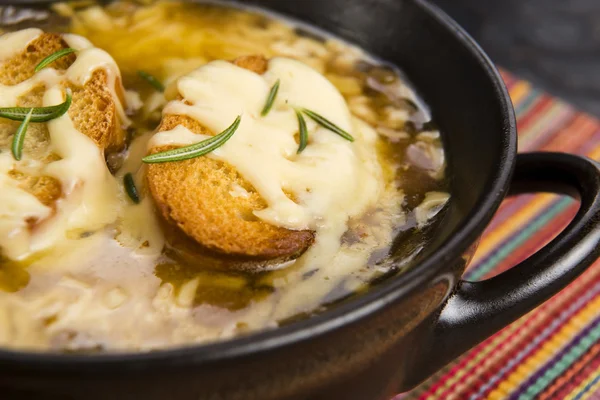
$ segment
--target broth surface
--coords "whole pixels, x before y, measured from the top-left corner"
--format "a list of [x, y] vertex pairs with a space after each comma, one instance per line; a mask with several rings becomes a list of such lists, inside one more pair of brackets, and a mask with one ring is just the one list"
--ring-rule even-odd
[[[80, 35], [111, 55], [120, 69], [131, 110], [127, 150], [107, 156], [107, 164], [116, 182], [121, 183], [126, 173], [133, 173], [143, 200], [140, 205], [132, 205], [121, 188], [119, 216], [114, 222], [95, 232], [80, 232], [69, 238], [68, 245], [18, 261], [0, 255], [0, 345], [28, 349], [50, 349], [81, 352], [147, 350], [226, 339], [314, 314], [350, 295], [367, 289], [370, 283], [408, 266], [425, 243], [417, 242], [398, 252], [392, 261], [388, 255], [398, 232], [419, 232], [431, 225], [448, 200], [444, 154], [440, 134], [422, 102], [395, 69], [384, 65], [353, 46], [282, 20], [255, 12], [210, 5], [186, 4], [178, 2], [137, 2], [117, 1], [103, 7], [88, 1], [54, 4], [51, 13], [18, 9], [11, 19], [3, 21], [4, 31], [34, 27]], [[296, 260], [263, 272], [244, 272], [224, 270], [219, 260], [201, 255], [194, 242], [180, 232], [169, 228], [157, 216], [146, 188], [142, 159], [168, 100], [140, 77], [139, 71], [147, 71], [169, 87], [179, 78], [214, 60], [232, 60], [238, 57], [258, 54], [270, 57], [288, 57], [302, 61], [324, 75], [343, 95], [357, 125], [376, 137], [377, 156], [382, 169], [382, 192], [374, 206], [363, 215], [348, 222], [348, 228], [337, 244], [340, 250], [326, 259], [313, 248]]]

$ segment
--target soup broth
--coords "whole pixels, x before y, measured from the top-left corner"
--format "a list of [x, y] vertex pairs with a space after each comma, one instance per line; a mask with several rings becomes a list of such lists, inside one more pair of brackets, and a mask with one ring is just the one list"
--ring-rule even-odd
[[[15, 348], [86, 352], [109, 351], [142, 351], [221, 340], [260, 330], [274, 328], [285, 322], [313, 315], [349, 296], [365, 291], [371, 283], [409, 267], [426, 241], [400, 238], [411, 246], [393, 241], [400, 231], [421, 238], [435, 223], [449, 199], [442, 138], [426, 107], [397, 69], [378, 61], [356, 47], [312, 29], [258, 11], [192, 3], [115, 1], [105, 5], [87, 1], [54, 4], [47, 12], [16, 7], [3, 22], [5, 32], [31, 27], [83, 36], [113, 57], [121, 72], [131, 123], [127, 128], [127, 145], [124, 151], [106, 155], [107, 167], [120, 187], [118, 216], [102, 229], [82, 232], [67, 232], [64, 244], [15, 260], [0, 252], [0, 345]], [[199, 250], [197, 243], [159, 218], [145, 183], [146, 168], [140, 162], [161, 119], [168, 95], [177, 79], [215, 60], [230, 60], [249, 55], [290, 58], [303, 62], [325, 76], [344, 97], [356, 126], [373, 137], [376, 156], [381, 169], [381, 193], [365, 213], [345, 223], [345, 231], [334, 244], [335, 253], [326, 252], [318, 235], [314, 246], [297, 259], [256, 271], [227, 269], [227, 259]], [[122, 187], [123, 178], [130, 172], [134, 178], [142, 203], [133, 205]], [[165, 93], [156, 90], [139, 72], [151, 74], [167, 88]], [[389, 257], [393, 245], [395, 256]]]

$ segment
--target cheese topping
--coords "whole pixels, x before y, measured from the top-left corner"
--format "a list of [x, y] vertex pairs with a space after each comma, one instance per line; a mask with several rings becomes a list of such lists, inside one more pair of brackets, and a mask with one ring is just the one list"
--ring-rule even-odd
[[[381, 172], [374, 147], [376, 136], [372, 131], [361, 129], [351, 116], [344, 99], [338, 91], [325, 77], [301, 62], [286, 58], [275, 58], [270, 61], [268, 71], [262, 76], [225, 61], [214, 61], [178, 80], [177, 87], [183, 99], [170, 102], [164, 109], [165, 114], [181, 114], [190, 116], [215, 133], [224, 130], [239, 115], [243, 116], [240, 127], [229, 141], [209, 155], [233, 165], [247, 181], [251, 183], [269, 205], [266, 209], [255, 211], [257, 217], [270, 224], [296, 230], [309, 229], [319, 231], [336, 225], [344, 227], [349, 217], [359, 215], [377, 200], [382, 190]], [[295, 137], [298, 133], [298, 122], [293, 107], [305, 107], [323, 116], [355, 136], [356, 142], [352, 143], [308, 119], [309, 145], [302, 153], [297, 154], [298, 146]], [[158, 133], [151, 141], [151, 146], [172, 145], [188, 145], [205, 139], [209, 136], [195, 134], [181, 125], [172, 130]], [[260, 114], [271, 87], [278, 79], [282, 83], [272, 111], [264, 118]], [[296, 201], [287, 196], [290, 192]]]
[[22, 52], [25, 47], [43, 33], [40, 29], [34, 28], [30, 28], [14, 32], [7, 33], [1, 36], [0, 37], [0, 62], [9, 59]]
[[0, 205], [0, 246], [9, 258], [17, 259], [20, 255], [29, 253], [29, 236], [27, 222], [30, 219], [46, 219], [51, 213], [51, 209], [40, 203], [36, 197], [26, 192], [19, 188], [16, 181], [8, 176], [13, 164], [13, 160], [12, 155], [8, 152], [4, 152], [0, 154]]
[[[0, 346], [27, 349], [65, 348], [72, 349], [148, 350], [229, 338], [245, 332], [277, 326], [279, 321], [314, 309], [337, 296], [333, 292], [359, 289], [374, 276], [373, 266], [367, 267], [374, 252], [387, 250], [395, 228], [403, 222], [404, 214], [399, 206], [404, 196], [384, 175], [378, 156], [376, 131], [366, 123], [352, 116], [340, 92], [318, 72], [298, 61], [286, 58], [273, 58], [266, 73], [261, 76], [224, 61], [213, 62], [175, 81], [174, 86], [188, 104], [173, 99], [162, 112], [189, 115], [216, 134], [229, 126], [239, 114], [243, 118], [240, 127], [226, 144], [207, 156], [232, 164], [266, 201], [267, 207], [254, 213], [265, 222], [291, 229], [310, 229], [316, 232], [315, 243], [300, 257], [265, 275], [257, 285], [273, 288], [262, 298], [257, 298], [238, 310], [195, 301], [209, 283], [243, 295], [245, 282], [238, 277], [216, 278], [200, 268], [178, 288], [161, 278], [157, 272], [168, 257], [163, 256], [164, 238], [145, 187], [145, 170], [140, 161], [151, 147], [167, 145], [188, 145], [208, 138], [179, 126], [171, 131], [138, 135], [129, 146], [128, 155], [116, 176], [110, 175], [101, 150], [87, 136], [76, 130], [68, 114], [47, 123], [52, 149], [61, 159], [47, 164], [29, 158], [26, 151], [21, 162], [14, 161], [9, 151], [0, 154], [0, 249], [7, 258], [27, 261], [17, 266], [31, 277], [27, 285], [15, 293], [0, 290]], [[21, 84], [0, 87], [0, 106], [14, 106], [21, 95], [44, 83], [44, 106], [64, 102], [64, 81], [83, 86], [98, 67], [106, 70], [111, 90], [119, 84], [119, 70], [110, 56], [80, 36], [63, 35], [69, 46], [78, 49], [77, 60], [66, 72], [46, 68]], [[7, 174], [16, 167], [55, 177], [62, 183], [62, 196], [52, 208], [44, 206]], [[305, 107], [323, 116], [352, 134], [356, 141], [349, 142], [307, 118], [310, 145], [298, 155], [298, 122], [293, 107]], [[35, 30], [0, 37], [0, 55], [6, 58], [18, 53], [42, 31]], [[132, 173], [143, 202], [135, 206], [124, 194], [122, 182], [125, 173]], [[282, 83], [275, 104], [267, 118], [259, 116], [271, 87], [278, 79]], [[233, 184], [228, 194], [234, 197], [249, 196], [243, 188]], [[122, 121], [128, 121], [117, 95], [112, 93]], [[348, 230], [361, 234], [360, 240], [353, 241], [342, 238]], [[30, 220], [43, 221], [32, 230], [28, 224]]]
[[[383, 243], [389, 243], [389, 235], [378, 244], [372, 242], [362, 247], [344, 247], [340, 239], [348, 229], [348, 219], [362, 215], [380, 200], [385, 189], [385, 181], [375, 146], [378, 135], [366, 123], [352, 117], [341, 94], [324, 76], [305, 64], [289, 58], [272, 58], [266, 73], [262, 76], [225, 61], [212, 62], [177, 80], [177, 90], [184, 99], [171, 101], [162, 113], [190, 116], [215, 133], [224, 130], [239, 115], [243, 116], [241, 125], [231, 139], [208, 156], [232, 164], [266, 201], [268, 208], [253, 212], [257, 217], [276, 226], [299, 230], [310, 229], [316, 232], [315, 242], [279, 283], [294, 290], [284, 290], [272, 313], [280, 319], [312, 308], [332, 289], [329, 279], [334, 282], [354, 274], [356, 279], [349, 279], [347, 285], [362, 286], [361, 271], [373, 250]], [[295, 137], [298, 133], [298, 123], [294, 107], [311, 109], [352, 134], [356, 141], [350, 142], [315, 123], [307, 117], [309, 144], [302, 153], [297, 154], [298, 146]], [[156, 133], [148, 147], [168, 145], [188, 145], [204, 140], [209, 136], [194, 133], [181, 125], [172, 130]], [[265, 118], [260, 115], [270, 88], [280, 79], [280, 89], [272, 110]], [[311, 281], [303, 281], [302, 276], [319, 268]], [[395, 191], [390, 197], [391, 207], [399, 202], [399, 194]], [[292, 201], [284, 192], [290, 192], [297, 201]]]
[[[0, 212], [0, 248], [5, 256], [14, 260], [23, 260], [35, 253], [57, 246], [66, 245], [68, 235], [98, 230], [116, 221], [120, 206], [118, 187], [106, 166], [103, 153], [90, 138], [76, 129], [68, 113], [47, 123], [52, 149], [61, 159], [47, 164], [34, 160], [25, 152], [22, 160], [17, 163], [8, 152], [0, 154], [0, 190], [3, 208]], [[95, 70], [104, 69], [122, 122], [128, 124], [124, 109], [115, 91], [120, 72], [114, 60], [105, 52], [95, 48], [84, 38], [73, 35], [64, 35], [67, 43], [78, 50], [77, 59], [67, 71], [58, 71], [52, 68], [45, 68], [27, 80], [14, 86], [0, 85], [0, 107], [16, 106], [20, 97], [43, 84], [46, 90], [43, 97], [43, 106], [50, 106], [65, 102], [65, 81], [82, 86], [86, 84]], [[19, 187], [16, 181], [7, 175], [12, 169], [27, 169], [39, 175], [52, 176], [61, 182], [63, 196], [56, 202], [54, 210], [40, 203], [38, 199]], [[0, 59], [5, 59], [19, 53], [43, 32], [36, 28], [0, 36]], [[35, 229], [30, 226], [30, 221], [36, 222]]]

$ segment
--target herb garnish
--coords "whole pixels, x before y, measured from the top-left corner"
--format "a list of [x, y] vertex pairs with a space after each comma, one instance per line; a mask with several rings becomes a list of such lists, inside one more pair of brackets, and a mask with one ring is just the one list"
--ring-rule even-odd
[[280, 87], [280, 80], [278, 79], [273, 86], [270, 91], [265, 105], [261, 113], [261, 116], [266, 116], [270, 111], [273, 105]]
[[15, 133], [13, 140], [11, 149], [13, 156], [17, 162], [21, 160], [26, 131], [30, 122], [46, 122], [59, 117], [67, 112], [72, 102], [72, 94], [70, 89], [66, 89], [66, 101], [58, 105], [46, 107], [16, 107], [0, 108], [0, 118], [4, 118], [22, 122]]
[[295, 110], [297, 117], [299, 125], [299, 147], [297, 152], [298, 154], [302, 152], [306, 147], [308, 143], [308, 133], [306, 121], [304, 117], [301, 112], [302, 111], [296, 110]]
[[154, 154], [147, 156], [141, 160], [145, 163], [162, 163], [176, 161], [181, 161], [191, 159], [202, 156], [211, 152], [220, 147], [224, 144], [231, 138], [238, 128], [241, 122], [241, 116], [238, 116], [232, 125], [219, 134], [198, 143], [188, 146]]
[[124, 185], [126, 192], [130, 198], [135, 204], [139, 204], [140, 203], [140, 199], [133, 177], [131, 173], [127, 173], [124, 177]]
[[305, 108], [301, 108], [301, 112], [306, 115], [318, 124], [324, 128], [329, 130], [337, 134], [347, 140], [353, 143], [354, 137], [344, 130], [322, 116], [313, 111], [309, 110]]
[[29, 112], [19, 126], [13, 138], [12, 146], [11, 148], [13, 156], [15, 160], [20, 161], [22, 156], [25, 134], [33, 113], [33, 108], [31, 108]]
[[57, 51], [53, 53], [45, 58], [35, 67], [34, 72], [38, 72], [55, 61], [65, 56], [73, 53], [77, 51], [76, 49], [70, 48], [66, 48]]
[[[306, 115], [321, 126], [337, 134], [347, 140], [353, 143], [354, 139], [352, 135], [314, 111], [304, 108], [294, 108], [298, 119], [299, 126], [300, 144], [297, 153], [299, 153], [303, 151], [307, 145], [308, 141], [308, 133], [305, 120], [302, 114]], [[261, 116], [266, 116], [272, 108], [280, 86], [280, 80], [278, 79], [269, 92], [266, 103], [261, 113]]]
[[344, 130], [322, 116], [313, 111], [303, 108], [295, 108], [299, 126], [299, 147], [297, 153], [301, 153], [306, 148], [308, 141], [308, 132], [305, 119], [303, 115], [307, 116], [321, 126], [339, 135], [352, 143], [354, 140], [353, 136]]
[[4, 118], [17, 121], [24, 121], [28, 114], [31, 112], [30, 122], [46, 122], [58, 118], [67, 112], [72, 102], [72, 94], [70, 89], [66, 89], [66, 98], [65, 102], [54, 106], [42, 107], [12, 107], [0, 108], [0, 118]]
[[139, 76], [145, 80], [152, 86], [157, 90], [160, 92], [164, 92], [165, 88], [163, 84], [155, 77], [144, 71], [140, 70], [137, 72]]

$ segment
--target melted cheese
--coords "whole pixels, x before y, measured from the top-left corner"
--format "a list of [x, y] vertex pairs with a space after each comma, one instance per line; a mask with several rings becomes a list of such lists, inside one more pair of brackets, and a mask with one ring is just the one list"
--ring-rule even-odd
[[[0, 210], [0, 246], [8, 257], [20, 260], [44, 249], [61, 250], [35, 256], [27, 269], [32, 281], [17, 293], [0, 292], [0, 345], [29, 349], [65, 348], [70, 349], [93, 348], [99, 345], [111, 350], [147, 350], [229, 338], [239, 334], [241, 325], [248, 331], [276, 327], [277, 321], [315, 308], [340, 285], [352, 291], [373, 277], [373, 271], [365, 268], [372, 253], [390, 244], [394, 227], [402, 222], [402, 194], [385, 180], [375, 147], [377, 135], [369, 125], [351, 116], [342, 96], [324, 77], [306, 65], [290, 59], [278, 58], [271, 60], [267, 74], [260, 76], [226, 62], [213, 62], [177, 80], [176, 88], [192, 105], [171, 101], [163, 112], [188, 114], [216, 133], [226, 128], [240, 114], [243, 122], [230, 141], [209, 156], [233, 164], [266, 200], [268, 207], [255, 213], [262, 220], [292, 229], [315, 229], [316, 242], [302, 257], [265, 276], [275, 290], [266, 297], [235, 311], [206, 304], [192, 304], [202, 278], [192, 277], [178, 291], [169, 283], [162, 283], [153, 270], [162, 257], [164, 240], [149, 197], [143, 196], [142, 204], [134, 206], [127, 198], [120, 183], [126, 173], [133, 173], [139, 193], [145, 193], [145, 169], [140, 160], [150, 147], [167, 144], [186, 145], [207, 138], [177, 126], [173, 131], [141, 135], [129, 146], [127, 159], [115, 178], [108, 173], [102, 153], [89, 138], [76, 130], [68, 114], [49, 123], [52, 147], [63, 159], [44, 166], [26, 158], [21, 162], [61, 180], [64, 196], [58, 203], [56, 213], [19, 188], [6, 174], [15, 164], [9, 153], [0, 153], [0, 202], [9, 206]], [[66, 79], [82, 85], [96, 68], [105, 68], [112, 83], [118, 78], [118, 70], [107, 54], [94, 48], [82, 37], [64, 35], [69, 45], [80, 50], [77, 62], [64, 74], [47, 67], [29, 80], [13, 87], [0, 87], [0, 101], [13, 106], [18, 96], [40, 83], [48, 85], [43, 104], [59, 104], [64, 98], [61, 82]], [[297, 120], [291, 105], [310, 108], [352, 133], [356, 140], [353, 144], [308, 120], [310, 143], [303, 153], [297, 155]], [[371, 221], [361, 230], [364, 236], [359, 243], [344, 243], [341, 239], [350, 222], [366, 214]], [[282, 80], [279, 95], [271, 113], [264, 119], [259, 115], [271, 86], [278, 79]], [[26, 229], [26, 220], [31, 217], [47, 221], [34, 233]], [[69, 232], [85, 232], [96, 230], [95, 236], [74, 238]], [[243, 188], [232, 186], [230, 196], [247, 196]], [[33, 35], [20, 37], [21, 45]], [[284, 193], [294, 194], [294, 203]]]
[[[7, 153], [0, 155], [0, 191], [6, 199], [2, 204], [10, 204], [0, 211], [0, 247], [5, 255], [11, 259], [22, 260], [40, 251], [65, 245], [70, 234], [93, 232], [115, 222], [120, 212], [121, 204], [118, 194], [118, 186], [106, 167], [103, 151], [88, 137], [76, 129], [70, 117], [68, 113], [47, 123], [52, 149], [61, 159], [45, 165], [29, 158], [26, 151], [21, 161], [17, 162]], [[120, 73], [115, 61], [104, 51], [94, 48], [86, 39], [72, 35], [66, 35], [65, 40], [78, 51], [77, 59], [67, 71], [60, 71], [50, 68], [45, 68], [26, 81], [10, 86], [0, 84], [0, 106], [6, 107], [15, 106], [19, 98], [42, 84], [46, 89], [43, 99], [43, 105], [48, 106], [63, 103], [65, 96], [65, 82], [69, 81], [77, 85], [85, 85], [95, 70], [102, 69], [106, 71], [109, 84], [122, 121], [128, 124], [121, 101], [114, 92]], [[34, 197], [18, 187], [16, 182], [7, 176], [8, 171], [17, 168], [27, 168], [40, 174], [54, 177], [61, 182], [63, 196], [56, 202], [55, 211], [43, 205]], [[43, 33], [35, 28], [0, 36], [0, 58], [5, 58], [19, 54], [26, 45]], [[33, 231], [27, 222], [32, 220], [40, 223]]]
[[65, 73], [66, 78], [76, 85], [83, 86], [92, 76], [93, 72], [101, 68], [108, 74], [107, 86], [110, 91], [116, 105], [119, 118], [125, 126], [131, 123], [125, 112], [125, 109], [116, 93], [116, 89], [121, 83], [116, 81], [120, 78], [120, 71], [115, 61], [108, 53], [101, 49], [93, 47], [92, 43], [80, 36], [69, 34], [63, 36], [69, 46], [78, 50], [77, 58]]
[[37, 198], [19, 188], [17, 182], [9, 177], [8, 175], [13, 166], [13, 156], [8, 152], [0, 153], [0, 205], [0, 246], [8, 258], [15, 259], [29, 252], [29, 237], [27, 221], [31, 219], [44, 219], [51, 215], [52, 210], [48, 207], [40, 203]]
[[43, 33], [40, 29], [33, 28], [7, 33], [1, 36], [0, 37], [0, 62], [9, 59], [22, 52], [25, 47]]
[[[309, 229], [318, 231], [339, 225], [344, 231], [348, 217], [357, 216], [376, 201], [382, 191], [381, 174], [374, 146], [375, 136], [372, 131], [360, 127], [353, 121], [344, 99], [334, 86], [320, 74], [303, 63], [288, 58], [276, 58], [270, 61], [268, 71], [262, 76], [224, 61], [213, 62], [178, 80], [177, 87], [184, 100], [170, 102], [163, 113], [189, 115], [214, 132], [223, 131], [239, 114], [243, 117], [240, 127], [227, 143], [209, 155], [233, 165], [255, 188], [267, 202], [268, 208], [254, 212], [258, 218], [277, 226], [298, 230]], [[298, 145], [295, 139], [298, 131], [297, 117], [292, 107], [306, 107], [322, 115], [342, 128], [354, 134], [356, 142], [352, 143], [308, 120], [309, 145], [301, 154], [297, 154]], [[170, 144], [187, 145], [206, 139], [205, 135], [194, 134], [181, 125], [173, 130], [159, 133], [151, 141], [151, 146]], [[278, 79], [282, 83], [273, 110], [264, 119], [260, 114], [269, 90]], [[293, 194], [296, 202], [287, 197], [286, 192]]]
[[[340, 237], [348, 230], [349, 219], [363, 214], [380, 199], [385, 188], [382, 169], [377, 157], [376, 145], [377, 135], [366, 123], [352, 117], [342, 95], [324, 76], [305, 64], [289, 58], [275, 58], [270, 61], [267, 72], [262, 76], [224, 61], [212, 62], [179, 79], [176, 87], [183, 99], [170, 102], [164, 109], [165, 114], [183, 114], [195, 119], [213, 132], [223, 131], [239, 114], [243, 117], [240, 127], [229, 141], [207, 156], [230, 163], [249, 181], [267, 202], [268, 208], [253, 212], [257, 217], [268, 223], [290, 229], [310, 229], [316, 232], [315, 244], [296, 262], [294, 273], [288, 273], [282, 285], [296, 287], [287, 295], [283, 294], [274, 312], [280, 319], [312, 308], [332, 289], [331, 283], [355, 273], [365, 266], [372, 251], [382, 243], [389, 243], [391, 236], [363, 248], [343, 248]], [[352, 134], [356, 141], [350, 142], [308, 119], [309, 145], [302, 153], [297, 154], [298, 145], [295, 138], [298, 132], [298, 123], [294, 108], [304, 107], [316, 112]], [[208, 138], [179, 126], [172, 130], [156, 133], [149, 146], [189, 145]], [[260, 115], [270, 88], [280, 79], [280, 89], [272, 110], [265, 118]], [[301, 282], [303, 274], [326, 265], [308, 282]], [[398, 204], [398, 192], [393, 197], [394, 204]], [[285, 192], [291, 193], [296, 201], [290, 199]], [[232, 196], [240, 195], [234, 188]], [[356, 286], [364, 281], [357, 278]]]

